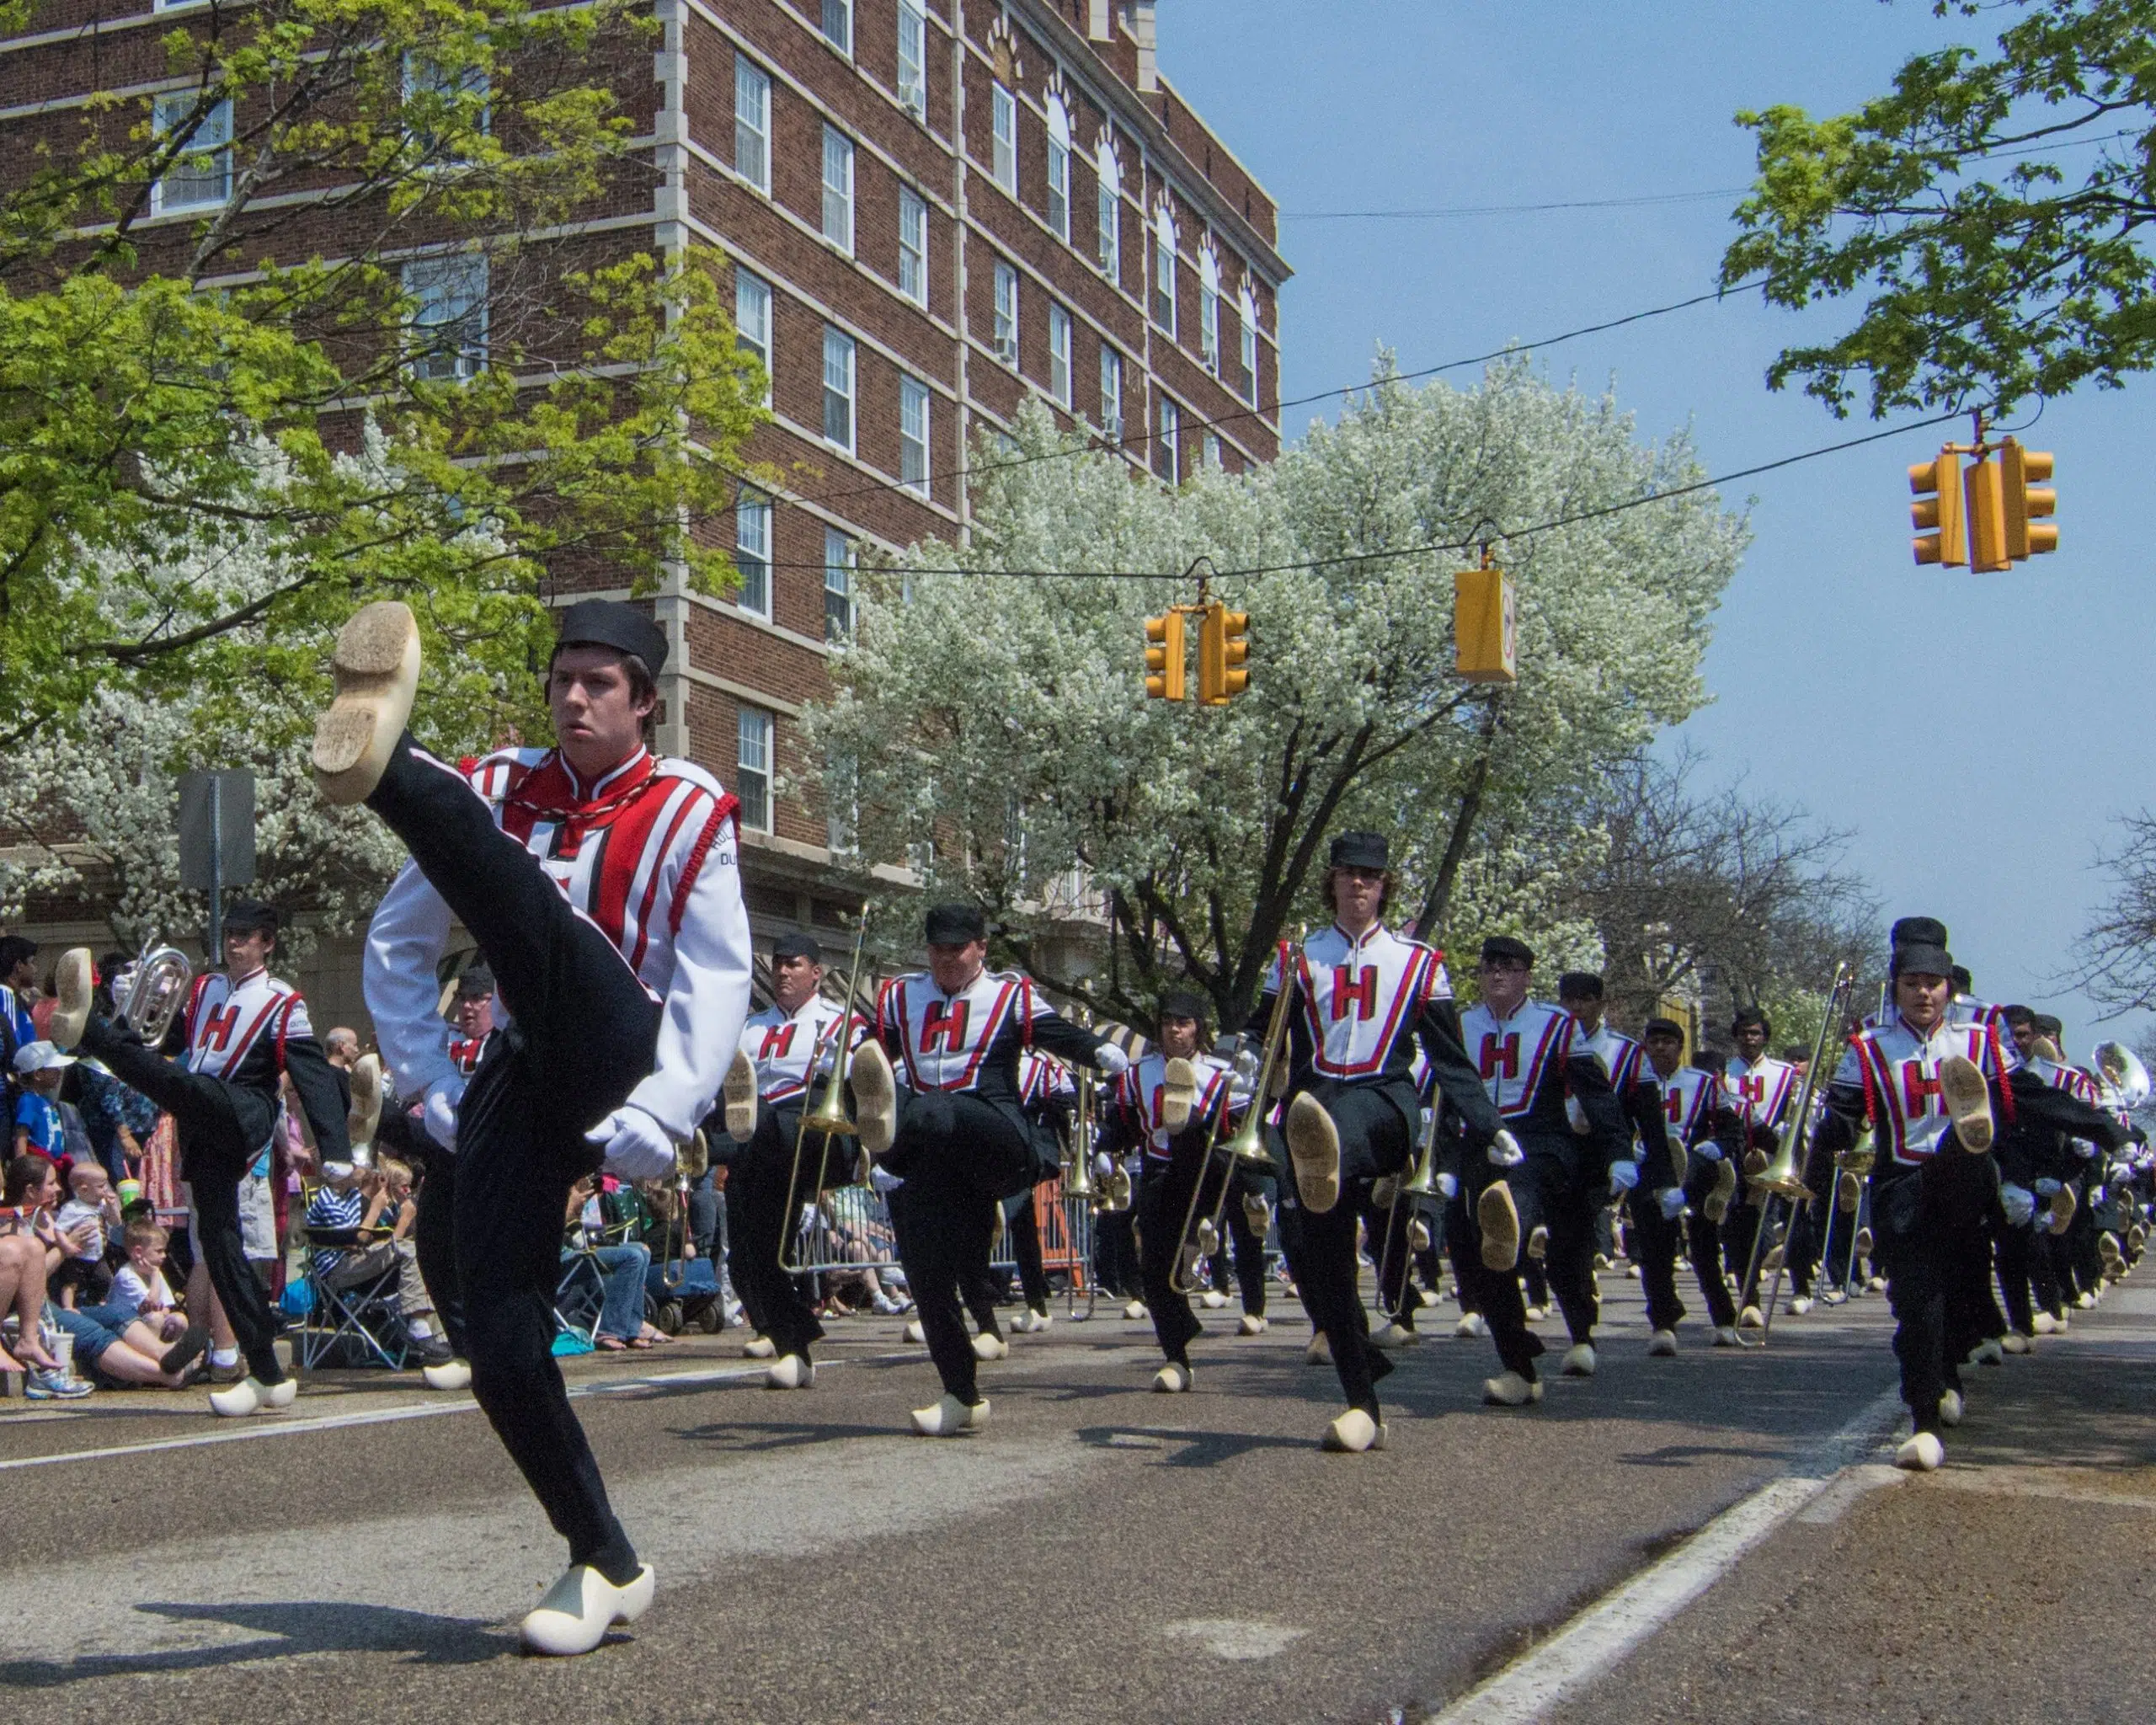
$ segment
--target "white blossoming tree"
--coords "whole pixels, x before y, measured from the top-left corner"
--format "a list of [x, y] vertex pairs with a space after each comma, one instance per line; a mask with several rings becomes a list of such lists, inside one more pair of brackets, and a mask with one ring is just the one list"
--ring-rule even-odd
[[[1698, 706], [1708, 619], [1740, 558], [1747, 528], [1705, 491], [1596, 515], [1702, 477], [1684, 438], [1643, 446], [1613, 401], [1551, 387], [1522, 362], [1497, 368], [1473, 391], [1379, 380], [1331, 426], [1250, 475], [1203, 472], [1174, 493], [1139, 483], [1108, 453], [1062, 451], [1045, 413], [1021, 415], [1016, 461], [989, 465], [968, 544], [923, 543], [864, 587], [855, 642], [835, 665], [835, 697], [810, 718], [810, 743], [857, 809], [860, 846], [875, 861], [910, 857], [931, 885], [985, 902], [1006, 948], [1105, 1012], [1143, 1018], [1168, 979], [1188, 977], [1235, 1023], [1255, 1000], [1276, 939], [1324, 915], [1316, 895], [1329, 835], [1351, 826], [1385, 830], [1411, 896], [1392, 910], [1443, 939], [1516, 924], [1554, 900], [1565, 849], [1594, 842], [1563, 814], [1567, 795]], [[1218, 572], [1212, 591], [1251, 617], [1251, 689], [1224, 709], [1147, 701], [1142, 687], [1143, 618], [1194, 595], [1193, 566]], [[1450, 574], [1473, 557], [1428, 547], [1491, 542], [1518, 587], [1519, 683], [1501, 692], [1463, 682], [1454, 670]], [[1086, 916], [1105, 916], [1107, 955], [1081, 978], [1066, 959]], [[1592, 957], [1591, 930], [1575, 919], [1561, 938], [1571, 957]]]

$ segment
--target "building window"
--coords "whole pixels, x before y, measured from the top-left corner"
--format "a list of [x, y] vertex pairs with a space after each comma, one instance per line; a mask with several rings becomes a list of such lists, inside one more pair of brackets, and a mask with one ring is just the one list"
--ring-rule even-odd
[[737, 53], [735, 72], [734, 163], [736, 173], [762, 193], [770, 193], [770, 77], [761, 67]]
[[900, 377], [900, 482], [908, 489], [925, 497], [930, 494], [930, 392], [926, 385], [915, 378]]
[[735, 564], [740, 579], [734, 602], [741, 609], [769, 618], [771, 615], [771, 580], [772, 507], [768, 500], [744, 490], [737, 500]]
[[1071, 405], [1072, 393], [1071, 365], [1072, 323], [1070, 312], [1059, 305], [1050, 303], [1048, 317], [1049, 357], [1049, 390], [1054, 401], [1067, 409]]
[[1217, 432], [1209, 430], [1204, 435], [1203, 441], [1203, 464], [1209, 468], [1219, 469], [1224, 466], [1222, 441]]
[[471, 132], [483, 136], [490, 131], [489, 79], [484, 68], [471, 65], [454, 72], [420, 54], [407, 51], [403, 60], [403, 98], [408, 108], [418, 110], [410, 119], [410, 135], [424, 156], [432, 157], [458, 136]]
[[1156, 474], [1171, 485], [1177, 483], [1179, 470], [1180, 413], [1178, 404], [1163, 393], [1158, 398], [1153, 467]]
[[1151, 314], [1154, 322], [1172, 339], [1176, 334], [1177, 298], [1177, 238], [1172, 219], [1165, 205], [1159, 211], [1155, 225], [1154, 259]]
[[1241, 392], [1245, 399], [1254, 404], [1257, 402], [1258, 336], [1255, 304], [1246, 291], [1239, 296], [1239, 341], [1241, 372]]
[[994, 344], [995, 354], [1003, 362], [1015, 368], [1018, 364], [1018, 277], [1015, 267], [998, 259], [994, 265]]
[[825, 38], [842, 53], [850, 57], [853, 51], [853, 0], [821, 0], [821, 29]]
[[1119, 163], [1110, 143], [1104, 136], [1096, 153], [1097, 187], [1097, 259], [1100, 269], [1113, 280], [1120, 280], [1120, 222], [1121, 206]]
[[900, 187], [899, 211], [899, 286], [901, 292], [924, 307], [928, 302], [928, 209], [926, 200], [910, 187]]
[[1217, 261], [1209, 248], [1201, 257], [1199, 302], [1200, 317], [1200, 355], [1208, 370], [1218, 376], [1220, 367], [1220, 300]]
[[[186, 148], [150, 189], [152, 215], [221, 206], [230, 195], [232, 184], [232, 108], [229, 99], [211, 104], [194, 120], [192, 131], [183, 140]], [[153, 104], [153, 127], [160, 139], [189, 125], [199, 102], [200, 92], [186, 89], [157, 96]]]
[[992, 158], [992, 177], [1012, 198], [1017, 197], [1017, 104], [1013, 93], [999, 82], [993, 86], [992, 105], [993, 153]]
[[483, 254], [462, 254], [412, 260], [402, 267], [402, 286], [412, 306], [409, 329], [410, 368], [414, 377], [433, 381], [462, 381], [474, 377], [486, 365], [487, 339], [488, 259]]
[[773, 715], [766, 710], [744, 705], [738, 708], [737, 733], [737, 796], [739, 804], [739, 824], [743, 829], [766, 832], [772, 831], [772, 802], [771, 789], [775, 724]]
[[850, 453], [854, 450], [855, 419], [856, 344], [853, 339], [828, 324], [824, 332], [823, 361], [823, 434], [827, 441]]
[[1103, 343], [1101, 351], [1100, 376], [1101, 401], [1100, 426], [1104, 437], [1112, 444], [1120, 445], [1123, 435], [1123, 357], [1115, 349]]
[[842, 644], [851, 637], [854, 622], [852, 579], [855, 560], [854, 542], [837, 529], [825, 529], [825, 638], [829, 642]]
[[735, 270], [736, 298], [735, 316], [739, 346], [755, 355], [766, 370], [763, 403], [768, 407], [771, 398], [771, 373], [772, 366], [772, 291], [768, 283], [739, 265]]
[[1070, 238], [1070, 174], [1068, 118], [1060, 102], [1051, 98], [1048, 109], [1047, 174], [1048, 195], [1047, 216], [1049, 227], [1067, 243]]
[[900, 101], [916, 118], [926, 121], [926, 25], [921, 0], [899, 0], [897, 13], [897, 47], [898, 93]]
[[824, 797], [826, 812], [827, 847], [836, 854], [851, 854], [858, 850], [858, 766], [857, 758], [851, 755], [834, 755], [829, 759], [824, 776]]
[[823, 132], [822, 164], [822, 233], [851, 256], [854, 248], [854, 144], [846, 135], [826, 124]]

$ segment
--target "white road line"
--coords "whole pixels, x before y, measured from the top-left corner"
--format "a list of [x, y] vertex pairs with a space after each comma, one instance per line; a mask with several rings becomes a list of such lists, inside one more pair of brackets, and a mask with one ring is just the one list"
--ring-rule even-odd
[[[0, 1471], [125, 1457], [173, 1450], [416, 1419], [476, 1411], [478, 1404], [466, 1394], [419, 1404], [302, 1418], [266, 1418], [236, 1426], [217, 1428], [191, 1435], [83, 1450], [0, 1460]], [[756, 1381], [765, 1376], [765, 1366], [697, 1369], [573, 1385], [568, 1392], [573, 1399], [704, 1383]], [[819, 1362], [819, 1375], [848, 1363], [879, 1363], [920, 1358], [919, 1349], [854, 1359]]]
[[1693, 1536], [1574, 1620], [1557, 1634], [1433, 1717], [1430, 1725], [1529, 1725], [1614, 1667], [1726, 1573], [1743, 1554], [1828, 1488], [1841, 1471], [1872, 1447], [1899, 1411], [1899, 1394], [1889, 1389], [1869, 1403], [1841, 1430], [1785, 1474], [1739, 1501]]

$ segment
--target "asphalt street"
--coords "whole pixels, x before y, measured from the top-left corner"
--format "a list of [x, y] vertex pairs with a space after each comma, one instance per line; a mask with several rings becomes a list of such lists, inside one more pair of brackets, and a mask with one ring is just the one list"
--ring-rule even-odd
[[259, 1721], [338, 1713], [372, 1721], [1307, 1721], [2145, 1717], [2156, 1483], [2156, 1292], [2143, 1274], [2032, 1356], [1972, 1375], [1971, 1413], [1940, 1476], [1907, 1481], [1877, 1463], [1895, 1410], [1883, 1300], [1779, 1323], [1765, 1351], [1711, 1351], [1694, 1324], [1678, 1359], [1650, 1360], [1634, 1282], [1607, 1275], [1602, 1372], [1592, 1381], [1554, 1381], [1538, 1409], [1480, 1407], [1488, 1343], [1451, 1340], [1449, 1306], [1388, 1382], [1389, 1448], [1359, 1458], [1321, 1454], [1315, 1441], [1337, 1402], [1331, 1371], [1302, 1363], [1306, 1330], [1290, 1300], [1265, 1337], [1233, 1336], [1233, 1311], [1209, 1313], [1193, 1394], [1153, 1395], [1150, 1328], [1103, 1313], [1026, 1338], [983, 1376], [995, 1413], [985, 1433], [943, 1441], [909, 1435], [905, 1410], [932, 1399], [933, 1373], [891, 1320], [838, 1324], [813, 1391], [776, 1394], [739, 1354], [740, 1332], [568, 1364], [623, 1519], [660, 1578], [654, 1609], [595, 1656], [565, 1663], [521, 1657], [513, 1624], [559, 1570], [562, 1550], [467, 1397], [433, 1397], [379, 1373], [318, 1375], [290, 1414], [213, 1425], [196, 1395], [109, 1393], [61, 1410], [9, 1402], [0, 1414], [0, 1718]]

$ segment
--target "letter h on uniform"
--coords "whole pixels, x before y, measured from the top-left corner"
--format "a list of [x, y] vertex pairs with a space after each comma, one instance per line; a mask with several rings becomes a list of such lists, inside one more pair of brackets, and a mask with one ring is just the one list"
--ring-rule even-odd
[[1516, 1032], [1500, 1037], [1494, 1033], [1483, 1035], [1480, 1053], [1481, 1077], [1486, 1080], [1497, 1074], [1501, 1065], [1506, 1081], [1516, 1079], [1518, 1075], [1519, 1034]]
[[1911, 1060], [1902, 1063], [1906, 1114], [1910, 1119], [1920, 1118], [1930, 1113], [1932, 1101], [1941, 1094], [1941, 1081], [1938, 1076], [1925, 1073], [1921, 1061]]
[[1377, 973], [1374, 965], [1364, 965], [1353, 981], [1348, 966], [1337, 966], [1331, 995], [1332, 1015], [1336, 1022], [1348, 1017], [1351, 1003], [1359, 1018], [1367, 1022], [1374, 1017]]
[[963, 999], [944, 1004], [931, 1001], [925, 1012], [920, 1038], [920, 1050], [924, 1055], [933, 1051], [940, 1039], [946, 1052], [957, 1053], [964, 1048], [969, 1003]]

